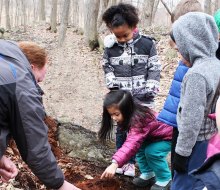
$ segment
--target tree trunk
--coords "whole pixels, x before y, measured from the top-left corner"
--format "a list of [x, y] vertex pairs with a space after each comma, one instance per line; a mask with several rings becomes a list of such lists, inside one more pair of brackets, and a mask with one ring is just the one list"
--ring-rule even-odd
[[151, 26], [153, 17], [154, 4], [155, 0], [145, 0], [143, 5], [142, 14], [142, 27], [145, 28]]
[[3, 0], [0, 0], [0, 4], [1, 2], [0, 7], [0, 24], [1, 26], [2, 14], [3, 4]]
[[205, 0], [204, 3], [204, 12], [208, 14], [212, 15], [211, 2], [210, 0]]
[[46, 20], [45, 11], [45, 0], [40, 0], [40, 13], [39, 18], [41, 21], [45, 21]]
[[94, 50], [97, 46], [98, 48], [98, 39], [97, 24], [97, 20], [99, 8], [100, 0], [86, 0], [85, 3], [85, 7], [84, 24], [84, 34], [87, 42], [91, 50]]
[[51, 32], [52, 32], [56, 33], [57, 31], [57, 0], [52, 0], [52, 2], [51, 15], [50, 20]]
[[216, 12], [220, 7], [220, 0], [215, 0], [214, 12]]
[[116, 5], [117, 4], [117, 0], [108, 0], [108, 7], [113, 6], [111, 5]]
[[62, 7], [62, 12], [61, 23], [59, 33], [58, 45], [61, 46], [62, 46], [65, 38], [68, 21], [69, 11], [70, 4], [70, 0], [64, 0], [63, 9]]
[[34, 21], [38, 20], [37, 19], [37, 15], [36, 17], [37, 13], [36, 14], [37, 10], [36, 6], [37, 8], [37, 6], [35, 2], [35, 0], [33, 0], [33, 7], [34, 11], [33, 9], [34, 14], [33, 17], [34, 17]]
[[101, 0], [100, 3], [99, 12], [97, 22], [97, 28], [100, 28], [103, 22], [102, 20], [102, 16], [104, 12], [107, 8], [108, 4], [108, 0], [105, 1]]
[[26, 5], [25, 7], [26, 3], [25, 4], [24, 0], [21, 0], [22, 13], [23, 21], [24, 31], [26, 32], [27, 19], [26, 10]]
[[6, 20], [6, 28], [7, 30], [11, 30], [10, 18], [9, 13], [9, 6], [10, 0], [5, 0], [5, 6]]
[[79, 26], [83, 31], [84, 29], [84, 13], [85, 9], [84, 2], [83, 0], [79, 0], [78, 4], [79, 8]]
[[73, 0], [72, 8], [73, 8], [72, 14], [73, 24], [74, 27], [78, 28], [79, 22], [79, 7], [78, 0]]
[[153, 8], [152, 17], [152, 22], [153, 24], [154, 20], [156, 14], [156, 10], [157, 11], [160, 0], [155, 0]]
[[172, 13], [171, 10], [169, 8], [166, 3], [162, 0], [161, 1], [161, 2], [164, 6], [167, 11], [170, 15], [171, 17]]
[[14, 24], [15, 22], [15, 26], [18, 26], [19, 14], [19, 0], [16, 0], [16, 6], [15, 19]]

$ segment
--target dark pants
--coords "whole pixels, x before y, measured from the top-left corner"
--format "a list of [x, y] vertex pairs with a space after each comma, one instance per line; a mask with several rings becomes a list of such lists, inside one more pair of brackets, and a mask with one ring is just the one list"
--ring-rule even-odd
[[178, 128], [174, 127], [173, 130], [172, 138], [171, 145], [171, 168], [172, 180], [174, 176], [174, 174], [173, 163], [175, 151], [176, 143], [177, 145], [177, 140], [179, 132], [178, 133]]
[[188, 165], [188, 171], [184, 173], [179, 173], [175, 171], [174, 172], [174, 176], [172, 184], [171, 190], [192, 190], [196, 183], [197, 179], [194, 177], [188, 174], [189, 173], [193, 170], [199, 168], [204, 162], [206, 158], [207, 148], [208, 144], [208, 140], [203, 140], [205, 141], [197, 141], [195, 145], [189, 158]]
[[[120, 129], [121, 128], [117, 126], [116, 133], [116, 146], [117, 150], [122, 147], [123, 143], [126, 141], [127, 135], [127, 131], [124, 131]], [[135, 156], [133, 156], [128, 162], [128, 163], [133, 164], [135, 164]]]
[[220, 190], [220, 181], [216, 174], [215, 173], [211, 171], [208, 171], [206, 172], [195, 176], [196, 180], [197, 179], [195, 184], [193, 188], [193, 190], [201, 190], [205, 187], [209, 190]]

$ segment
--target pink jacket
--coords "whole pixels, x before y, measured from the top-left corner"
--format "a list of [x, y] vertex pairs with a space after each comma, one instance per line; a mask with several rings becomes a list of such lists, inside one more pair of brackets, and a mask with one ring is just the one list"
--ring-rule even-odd
[[116, 153], [113, 155], [112, 159], [118, 162], [119, 167], [121, 167], [126, 163], [127, 163], [129, 159], [137, 153], [142, 144], [145, 140], [148, 141], [152, 142], [164, 140], [171, 140], [172, 138], [172, 132], [173, 128], [170, 126], [154, 119], [148, 119], [147, 117], [146, 121], [140, 122], [134, 126], [131, 127], [129, 132], [128, 133], [126, 140], [120, 149], [118, 149]]
[[220, 153], [220, 134], [218, 133], [216, 133], [216, 134], [212, 136], [212, 137], [209, 141], [207, 151], [207, 159], [218, 153]]

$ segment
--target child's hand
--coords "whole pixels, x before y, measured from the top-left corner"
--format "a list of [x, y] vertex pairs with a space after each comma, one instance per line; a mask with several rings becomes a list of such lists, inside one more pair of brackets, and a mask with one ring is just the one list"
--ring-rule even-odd
[[101, 176], [101, 179], [106, 178], [112, 178], [115, 174], [117, 167], [118, 169], [118, 164], [117, 163], [113, 163], [109, 166], [108, 166]]
[[1, 160], [0, 161], [0, 172], [1, 180], [4, 182], [8, 182], [9, 180], [14, 178], [18, 174], [18, 170], [16, 166], [10, 159], [5, 156], [2, 156]]

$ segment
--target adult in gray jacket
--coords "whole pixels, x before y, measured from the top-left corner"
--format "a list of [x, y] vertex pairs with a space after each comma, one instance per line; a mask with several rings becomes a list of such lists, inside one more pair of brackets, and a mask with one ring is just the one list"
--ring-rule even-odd
[[211, 120], [207, 117], [210, 112], [209, 108], [214, 96], [220, 77], [220, 61], [216, 58], [215, 54], [218, 47], [218, 30], [213, 17], [204, 13], [192, 12], [184, 15], [174, 22], [172, 29], [173, 36], [175, 40], [178, 51], [182, 55], [184, 64], [188, 64], [190, 67], [183, 80], [181, 87], [181, 92], [180, 101], [177, 114], [177, 121], [179, 134], [177, 140], [177, 144], [175, 150], [173, 165], [175, 172], [171, 190], [191, 190], [196, 180], [195, 178], [188, 175], [189, 172], [201, 166], [206, 158], [206, 154], [208, 141], [217, 130], [217, 128], [212, 125]]
[[0, 158], [3, 158], [3, 156], [7, 147], [8, 136], [13, 136], [23, 160], [26, 162], [36, 176], [49, 188], [64, 190], [78, 190], [78, 188], [64, 180], [64, 174], [58, 166], [55, 158], [51, 150], [51, 148], [48, 142], [47, 131], [47, 127], [44, 122], [45, 113], [41, 99], [41, 94], [39, 93], [36, 78], [33, 73], [29, 62], [27, 58], [16, 43], [10, 41], [0, 40], [0, 115]]

